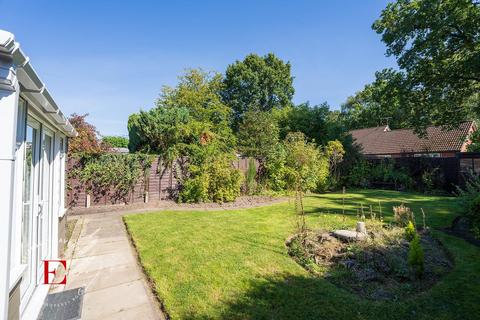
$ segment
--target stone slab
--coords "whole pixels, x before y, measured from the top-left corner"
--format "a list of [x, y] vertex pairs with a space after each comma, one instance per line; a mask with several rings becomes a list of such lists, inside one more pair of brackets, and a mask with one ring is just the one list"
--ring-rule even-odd
[[[127, 283], [92, 292], [86, 293], [84, 297], [84, 309], [82, 315], [82, 319], [103, 319], [107, 317], [114, 317], [121, 313], [149, 302], [146, 293], [146, 289], [142, 281], [138, 280]], [[133, 317], [130, 319], [141, 319], [137, 317]]]
[[367, 235], [364, 233], [348, 230], [336, 230], [332, 232], [333, 236], [341, 240], [346, 241], [352, 242], [353, 241], [362, 241], [366, 239]]

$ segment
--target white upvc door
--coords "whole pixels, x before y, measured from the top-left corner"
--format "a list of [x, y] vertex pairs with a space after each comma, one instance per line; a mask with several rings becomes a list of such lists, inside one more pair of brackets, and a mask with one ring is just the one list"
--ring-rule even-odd
[[38, 197], [40, 166], [40, 123], [32, 119], [28, 119], [26, 130], [25, 145], [25, 150], [23, 162], [24, 171], [23, 174], [23, 192], [22, 196], [23, 200], [22, 213], [21, 242], [21, 263], [26, 265], [22, 278], [21, 287], [20, 285], [22, 310], [26, 306], [36, 286], [36, 272], [37, 267], [35, 262], [37, 258], [36, 241]]
[[44, 269], [44, 260], [51, 258], [52, 236], [52, 226], [53, 220], [52, 213], [53, 179], [54, 133], [29, 116], [27, 122], [25, 144], [23, 191], [21, 263], [26, 265], [21, 284], [21, 302], [23, 311], [39, 285], [43, 285]]
[[39, 199], [37, 215], [37, 284], [41, 284], [43, 282], [44, 270], [44, 265], [43, 261], [50, 257], [51, 245], [52, 217], [52, 206], [53, 184], [53, 133], [44, 127], [42, 129], [42, 141], [41, 160], [40, 165], [41, 169], [39, 195], [38, 194]]

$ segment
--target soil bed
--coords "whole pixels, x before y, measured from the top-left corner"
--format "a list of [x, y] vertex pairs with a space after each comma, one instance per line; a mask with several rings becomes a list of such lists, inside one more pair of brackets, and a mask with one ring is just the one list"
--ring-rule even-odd
[[329, 281], [338, 286], [348, 290], [368, 299], [381, 300], [399, 300], [428, 289], [453, 268], [453, 260], [443, 245], [426, 231], [420, 231], [421, 245], [424, 252], [424, 271], [421, 277], [415, 277], [408, 264], [409, 242], [405, 240], [404, 228], [376, 226], [369, 226], [369, 233], [367, 239], [363, 241], [349, 242], [340, 241], [325, 230], [316, 230], [294, 235], [286, 241], [289, 253], [295, 261], [314, 274], [325, 277]]
[[111, 212], [131, 212], [140, 211], [138, 212], [157, 210], [213, 210], [250, 208], [264, 206], [287, 201], [290, 198], [286, 197], [260, 196], [240, 196], [234, 202], [220, 203], [178, 203], [172, 200], [152, 201], [148, 203], [119, 204], [111, 205], [93, 206], [88, 208], [80, 207], [74, 207], [69, 210], [69, 215], [78, 215]]

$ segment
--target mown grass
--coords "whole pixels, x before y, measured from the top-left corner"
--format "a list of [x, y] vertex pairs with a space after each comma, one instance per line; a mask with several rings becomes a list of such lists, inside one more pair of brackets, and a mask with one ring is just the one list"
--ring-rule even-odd
[[[128, 215], [124, 219], [135, 243], [142, 263], [149, 277], [154, 281], [156, 292], [172, 319], [387, 319], [478, 319], [480, 312], [478, 300], [480, 296], [480, 249], [461, 240], [435, 230], [434, 235], [443, 241], [455, 260], [455, 268], [431, 289], [405, 300], [394, 302], [382, 302], [363, 299], [335, 286], [321, 277], [315, 277], [308, 273], [288, 256], [284, 241], [294, 231], [296, 218], [293, 211], [293, 202], [258, 208], [224, 211], [164, 211], [155, 213]], [[368, 212], [370, 203], [378, 213], [378, 199], [386, 220], [392, 219], [392, 206], [403, 202], [414, 209], [417, 219], [421, 221], [420, 206], [427, 212], [427, 224], [435, 229], [449, 225], [457, 209], [456, 198], [426, 196], [422, 194], [375, 190], [357, 190], [346, 195], [345, 215], [342, 215], [342, 195], [336, 193], [308, 196], [305, 200], [308, 226], [330, 229], [344, 227], [353, 228], [356, 220], [356, 208], [362, 203]]]

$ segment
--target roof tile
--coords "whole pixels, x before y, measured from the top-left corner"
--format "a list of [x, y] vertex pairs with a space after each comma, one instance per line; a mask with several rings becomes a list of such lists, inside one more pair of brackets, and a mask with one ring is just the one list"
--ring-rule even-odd
[[459, 127], [452, 130], [447, 130], [443, 127], [431, 126], [426, 128], [426, 137], [420, 137], [414, 133], [413, 129], [401, 129], [386, 131], [384, 126], [354, 130], [350, 131], [356, 144], [361, 145], [363, 154], [388, 154], [411, 153], [436, 152], [454, 151], [461, 152], [463, 146], [474, 123], [473, 121], [468, 121], [460, 124]]

